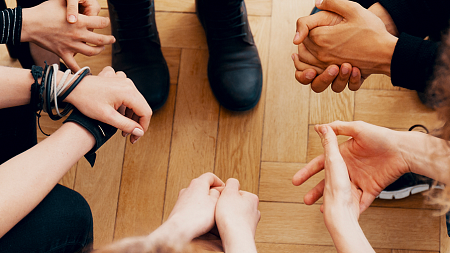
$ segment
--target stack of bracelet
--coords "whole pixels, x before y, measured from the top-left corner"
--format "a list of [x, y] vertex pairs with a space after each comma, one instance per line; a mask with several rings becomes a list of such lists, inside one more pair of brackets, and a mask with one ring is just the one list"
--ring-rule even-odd
[[[72, 92], [85, 76], [91, 72], [88, 66], [81, 69], [68, 80], [67, 80], [71, 71], [67, 69], [58, 85], [57, 82], [57, 75], [59, 68], [58, 64], [48, 65], [46, 64], [45, 68], [42, 73], [42, 68], [35, 66], [34, 65], [31, 72], [35, 81], [31, 88], [31, 103], [35, 106], [35, 110], [47, 112], [50, 118], [55, 121], [60, 119], [69, 114], [74, 107], [70, 104], [62, 102]], [[37, 80], [40, 76], [43, 78], [40, 85]], [[53, 113], [53, 108], [56, 108], [56, 114]], [[60, 111], [60, 107], [64, 107], [64, 111]], [[52, 107], [52, 102], [54, 103], [54, 107]]]
[[20, 44], [21, 33], [22, 27], [22, 9], [19, 5], [16, 9], [6, 9], [2, 11], [1, 10], [0, 26], [3, 28], [0, 34], [0, 43], [3, 44], [17, 45]]

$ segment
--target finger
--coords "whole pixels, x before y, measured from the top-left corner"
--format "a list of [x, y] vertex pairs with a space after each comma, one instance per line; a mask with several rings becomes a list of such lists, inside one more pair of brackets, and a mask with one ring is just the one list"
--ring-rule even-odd
[[312, 189], [304, 196], [304, 203], [307, 205], [311, 205], [317, 202], [323, 195], [325, 184], [325, 180], [322, 180]]
[[132, 119], [132, 118], [134, 114], [134, 113], [131, 109], [127, 108], [126, 108], [125, 112], [125, 116], [128, 118]]
[[349, 136], [355, 138], [362, 130], [362, 125], [360, 124], [364, 124], [366, 123], [356, 121], [354, 122], [335, 121], [333, 122], [328, 124], [334, 132], [336, 135], [340, 135]]
[[[321, 73], [325, 70], [310, 64], [308, 64], [306, 63], [301, 61], [298, 54], [292, 54], [291, 58], [293, 59], [295, 68], [300, 71], [303, 71], [307, 69], [312, 69], [316, 71], [317, 73]], [[308, 53], [310, 54], [309, 51]]]
[[221, 193], [225, 187], [226, 186], [219, 186], [217, 187], [213, 187], [210, 189], [215, 189]]
[[200, 181], [207, 183], [209, 187], [208, 189], [212, 187], [218, 187], [223, 186], [225, 185], [223, 181], [214, 174], [210, 172], [203, 174], [197, 179], [200, 179]]
[[93, 16], [79, 15], [79, 19], [80, 25], [84, 26], [89, 29], [102, 29], [108, 27], [108, 26], [110, 23], [110, 22], [109, 18], [105, 17], [97, 16]]
[[84, 11], [83, 14], [89, 16], [97, 16], [99, 13], [101, 9], [101, 8], [97, 0], [82, 0], [78, 3], [83, 7]]
[[119, 71], [115, 73], [117, 77], [123, 78], [127, 78], [126, 74], [122, 71]]
[[360, 5], [354, 2], [345, 0], [317, 0], [316, 2], [316, 6], [317, 8], [335, 13], [347, 19], [358, 17], [359, 13], [358, 13], [363, 7]]
[[310, 178], [322, 170], [323, 170], [324, 166], [324, 156], [323, 154], [319, 156], [310, 161], [307, 165], [296, 173], [293, 177], [292, 181], [293, 185], [298, 186], [302, 184]]
[[[123, 115], [125, 115], [126, 109], [126, 107], [122, 105], [122, 106], [119, 107], [118, 112]], [[122, 136], [125, 137], [130, 133], [126, 133], [122, 131]]]
[[115, 41], [115, 37], [110, 35], [105, 35], [92, 32], [87, 32], [83, 34], [82, 38], [81, 38], [83, 42], [86, 42], [95, 45], [100, 46], [113, 44]]
[[[107, 66], [102, 69], [102, 71], [97, 75], [100, 76], [109, 77], [113, 77], [115, 76], [115, 72], [113, 68], [111, 66]], [[127, 108], [125, 107], [124, 107], [125, 109]]]
[[309, 85], [312, 81], [315, 78], [316, 74], [315, 70], [307, 70], [303, 71], [295, 71], [295, 77], [298, 82], [304, 85]]
[[[135, 114], [132, 111], [132, 115], [128, 118], [130, 118], [134, 121], [139, 123], [139, 116]], [[131, 135], [130, 140], [132, 144], [133, 144], [142, 136]]]
[[317, 67], [316, 71], [321, 74], [324, 70], [329, 64], [324, 64], [326, 63], [319, 61], [306, 47], [303, 43], [299, 45], [297, 49], [298, 51], [298, 55], [299, 61], [312, 66]]
[[308, 16], [297, 19], [297, 32], [294, 38], [294, 44], [299, 44], [309, 35], [309, 31], [319, 26], [330, 26], [335, 25], [341, 22], [343, 18], [333, 13], [327, 12], [320, 12], [313, 15]]
[[78, 0], [67, 0], [67, 21], [70, 23], [76, 23], [78, 18]]
[[335, 65], [330, 65], [332, 66], [328, 66], [326, 70], [321, 74], [314, 79], [311, 84], [311, 88], [314, 92], [318, 93], [322, 92], [328, 88], [328, 87], [334, 80], [337, 76], [339, 72], [339, 67]]
[[184, 188], [180, 190], [178, 196], [179, 198], [186, 190], [186, 188]]
[[348, 86], [351, 91], [356, 91], [361, 87], [363, 80], [361, 76], [361, 73], [358, 67], [353, 67], [351, 73], [352, 71], [351, 76], [349, 80], [349, 84]]
[[320, 207], [320, 212], [323, 213], [324, 211], [324, 207], [323, 203]]
[[61, 58], [67, 66], [72, 72], [76, 72], [81, 69], [74, 58], [72, 53], [66, 53], [68, 54], [61, 55]]
[[364, 212], [372, 203], [375, 200], [376, 196], [371, 194], [367, 192], [363, 192], [360, 202], [360, 214]]
[[91, 46], [81, 42], [78, 43], [78, 45], [74, 46], [74, 50], [75, 49], [77, 53], [80, 53], [87, 56], [94, 56], [100, 54], [106, 48], [103, 46]]
[[336, 79], [333, 82], [331, 86], [331, 87], [334, 92], [339, 93], [343, 91], [346, 87], [351, 75], [352, 70], [352, 66], [350, 64], [346, 63], [342, 64], [338, 75]]
[[234, 191], [238, 192], [240, 189], [240, 184], [238, 180], [233, 178], [231, 178], [227, 180], [225, 186], [226, 184], [226, 189], [229, 191]]
[[144, 132], [142, 128], [138, 123], [131, 119], [126, 117], [118, 112], [111, 107], [108, 107], [106, 114], [105, 120], [105, 124], [106, 123], [119, 129], [126, 133], [130, 133], [135, 136], [140, 137], [144, 136]]
[[217, 189], [213, 188], [209, 190], [209, 195], [215, 198], [216, 199], [218, 199], [220, 195], [220, 193]]
[[322, 142], [322, 145], [324, 149], [325, 160], [328, 160], [328, 158], [337, 158], [341, 157], [338, 145], [337, 137], [335, 133], [330, 126], [326, 125], [316, 125], [315, 128], [316, 132], [318, 133], [321, 138]]

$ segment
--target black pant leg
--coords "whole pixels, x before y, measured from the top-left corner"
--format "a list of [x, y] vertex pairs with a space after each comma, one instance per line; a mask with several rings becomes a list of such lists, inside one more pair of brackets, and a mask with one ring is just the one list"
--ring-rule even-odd
[[30, 105], [24, 105], [22, 106], [0, 109], [0, 164], [36, 145], [37, 141], [36, 124], [36, 118], [35, 114], [32, 110]]
[[45, 1], [47, 0], [17, 0], [17, 5], [22, 7], [23, 8], [28, 8], [36, 6]]
[[78, 193], [70, 189], [58, 184], [44, 199], [39, 205], [6, 234], [0, 240], [0, 252], [5, 253], [33, 253], [80, 252], [86, 252], [91, 249], [93, 238], [93, 221], [91, 211], [89, 206], [85, 199]]

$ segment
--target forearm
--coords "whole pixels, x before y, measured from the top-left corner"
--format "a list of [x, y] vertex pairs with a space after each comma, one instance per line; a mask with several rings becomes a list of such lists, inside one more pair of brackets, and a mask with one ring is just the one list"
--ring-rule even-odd
[[30, 103], [31, 91], [31, 85], [35, 82], [31, 74], [30, 70], [17, 68], [5, 67], [1, 66], [0, 69], [0, 109], [28, 104]]
[[356, 217], [354, 217], [344, 209], [340, 212], [338, 207], [333, 208], [333, 213], [324, 212], [325, 223], [328, 230], [332, 238], [336, 248], [338, 252], [348, 253], [359, 252], [375, 252], [365, 236], [360, 226]]
[[43, 199], [74, 164], [86, 153], [94, 146], [95, 141], [92, 135], [82, 127], [74, 123], [66, 123], [52, 135], [37, 145], [25, 152], [9, 160], [0, 166], [0, 225], [0, 237], [2, 236], [38, 205]]
[[448, 141], [418, 132], [398, 132], [399, 136], [399, 149], [409, 166], [411, 172], [425, 176], [446, 184], [450, 184], [450, 145]]
[[231, 233], [228, 233], [228, 236], [221, 236], [224, 250], [225, 253], [235, 253], [246, 252], [248, 253], [257, 252], [254, 237], [251, 232], [248, 232], [241, 230], [237, 231], [235, 231]]
[[343, 227], [337, 228], [328, 229], [336, 248], [339, 253], [349, 253], [364, 252], [366, 253], [375, 252], [365, 236], [362, 230], [357, 221], [353, 221], [355, 222], [350, 222]]

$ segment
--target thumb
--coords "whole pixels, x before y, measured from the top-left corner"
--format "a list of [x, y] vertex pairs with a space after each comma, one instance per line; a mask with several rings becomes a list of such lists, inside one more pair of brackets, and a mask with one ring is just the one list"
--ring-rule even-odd
[[107, 119], [109, 120], [105, 121], [104, 122], [121, 130], [126, 133], [130, 133], [135, 136], [138, 137], [142, 137], [144, 134], [143, 128], [135, 121], [129, 118], [128, 118], [121, 114], [117, 111], [112, 108], [110, 113], [109, 111], [109, 115], [113, 115]]
[[226, 183], [225, 189], [227, 189], [227, 191], [233, 191], [238, 192], [240, 189], [240, 184], [238, 180], [233, 178], [231, 178], [227, 180]]
[[357, 16], [358, 16], [358, 11], [363, 7], [357, 3], [352, 1], [344, 0], [316, 0], [316, 7], [322, 10], [333, 12], [347, 19], [353, 18]]
[[313, 15], [302, 17], [297, 20], [297, 32], [294, 38], [294, 44], [298, 45], [298, 44], [302, 43], [304, 39], [308, 36], [310, 30], [320, 26], [333, 26], [340, 23], [343, 18], [335, 13], [322, 11]]
[[76, 23], [78, 18], [78, 0], [67, 0], [67, 21], [70, 23]]
[[326, 125], [320, 125], [315, 127], [317, 131], [321, 138], [323, 147], [324, 149], [325, 157], [332, 157], [338, 155], [340, 156], [340, 152], [339, 150], [338, 143], [336, 135], [330, 126]]

